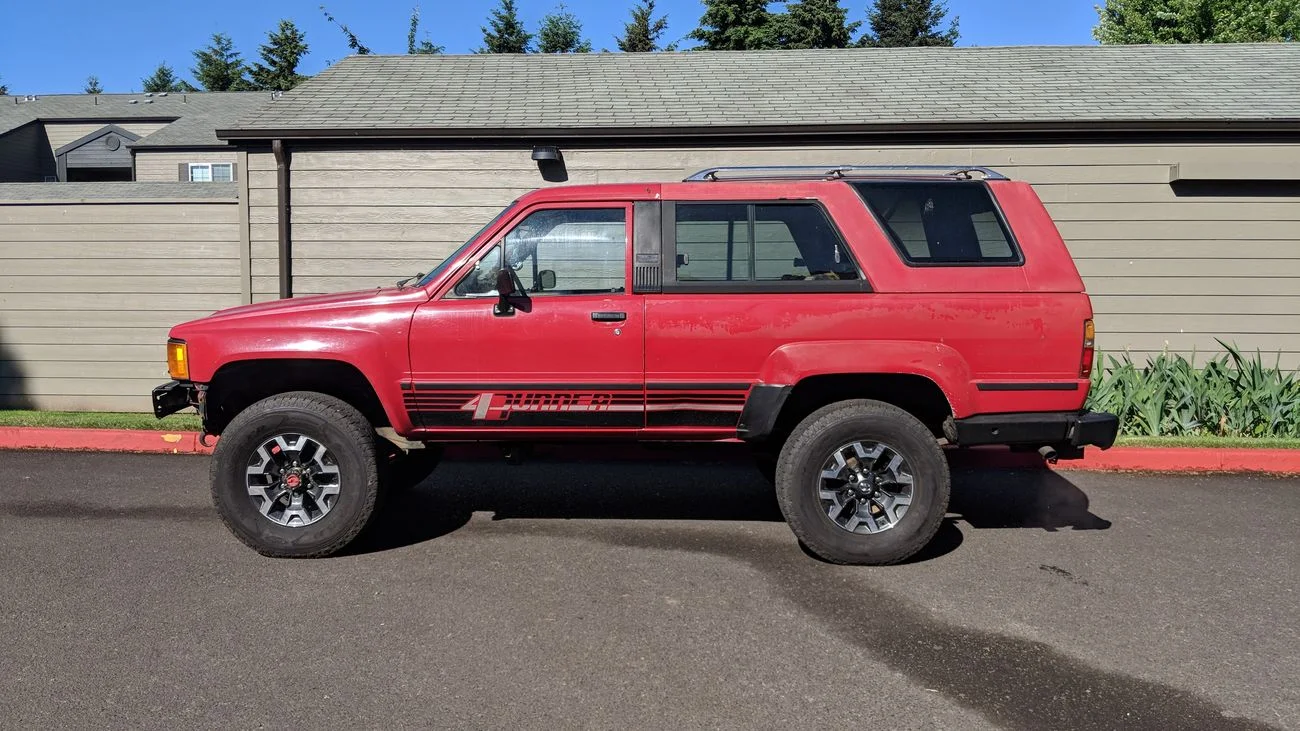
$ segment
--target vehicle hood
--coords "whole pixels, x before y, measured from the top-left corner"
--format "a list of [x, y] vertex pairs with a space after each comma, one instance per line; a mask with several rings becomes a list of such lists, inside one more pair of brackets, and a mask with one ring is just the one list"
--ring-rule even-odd
[[267, 316], [288, 315], [312, 311], [322, 311], [339, 309], [379, 307], [405, 301], [419, 302], [427, 299], [427, 294], [419, 288], [386, 288], [300, 297], [239, 306], [220, 310], [197, 322]]

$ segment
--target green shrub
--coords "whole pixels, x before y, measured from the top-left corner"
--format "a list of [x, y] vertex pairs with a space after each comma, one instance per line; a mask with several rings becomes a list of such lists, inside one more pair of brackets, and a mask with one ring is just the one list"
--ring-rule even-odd
[[1122, 434], [1137, 436], [1167, 436], [1300, 437], [1300, 374], [1264, 364], [1260, 352], [1245, 357], [1238, 349], [1219, 340], [1226, 352], [1210, 359], [1203, 367], [1196, 367], [1193, 358], [1162, 353], [1143, 366], [1135, 365], [1129, 356], [1099, 358], [1093, 376], [1088, 408], [1118, 415]]

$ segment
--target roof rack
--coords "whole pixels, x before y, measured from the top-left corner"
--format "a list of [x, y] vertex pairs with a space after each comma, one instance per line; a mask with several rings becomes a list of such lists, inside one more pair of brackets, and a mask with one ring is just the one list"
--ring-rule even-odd
[[763, 179], [821, 179], [832, 180], [850, 177], [895, 176], [910, 173], [947, 177], [963, 180], [972, 180], [976, 174], [987, 180], [1008, 180], [1006, 176], [988, 167], [971, 166], [917, 165], [854, 165], [820, 166], [793, 165], [789, 166], [746, 166], [718, 167], [702, 170], [686, 178], [682, 182], [714, 182], [724, 180]]

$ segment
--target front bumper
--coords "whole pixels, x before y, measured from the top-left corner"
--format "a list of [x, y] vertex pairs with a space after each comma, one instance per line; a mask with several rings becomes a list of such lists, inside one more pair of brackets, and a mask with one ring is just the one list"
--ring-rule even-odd
[[195, 384], [172, 381], [154, 388], [152, 392], [152, 399], [154, 411], [157, 418], [162, 418], [192, 406], [199, 408], [202, 415], [202, 402], [200, 390]]
[[1118, 432], [1118, 418], [1111, 414], [1085, 411], [1081, 412], [1042, 412], [978, 415], [955, 421], [950, 440], [961, 446], [1000, 445], [1027, 447], [1040, 447], [1045, 446], [1079, 448], [1092, 445], [1105, 450], [1114, 445]]

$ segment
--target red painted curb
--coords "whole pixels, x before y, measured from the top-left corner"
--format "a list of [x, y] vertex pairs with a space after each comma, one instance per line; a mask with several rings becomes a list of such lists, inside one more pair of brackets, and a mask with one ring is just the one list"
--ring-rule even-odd
[[194, 432], [175, 432], [132, 430], [21, 427], [0, 427], [0, 449], [114, 452], [168, 454], [209, 454], [213, 450], [198, 443], [198, 434]]
[[[1084, 459], [1060, 462], [1053, 468], [1065, 471], [1112, 471], [1202, 473], [1256, 473], [1300, 475], [1300, 449], [1224, 449], [1137, 447], [1117, 447], [1106, 451], [1089, 449]], [[16, 427], [0, 427], [0, 450], [45, 450], [176, 454], [211, 454], [212, 448], [198, 444], [198, 433], [125, 430]], [[1036, 453], [1013, 452], [998, 448], [978, 448], [965, 450], [947, 449], [950, 464], [955, 467], [974, 468], [1042, 468], [1045, 464]], [[619, 449], [604, 449], [604, 456], [673, 461], [692, 455], [690, 449], [657, 449], [628, 444]], [[457, 457], [472, 459], [496, 459], [498, 452], [485, 446], [467, 444], [456, 447]]]

